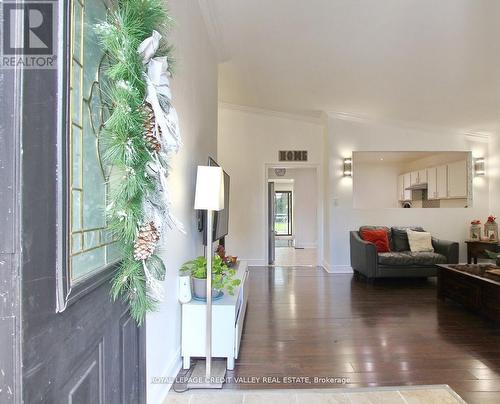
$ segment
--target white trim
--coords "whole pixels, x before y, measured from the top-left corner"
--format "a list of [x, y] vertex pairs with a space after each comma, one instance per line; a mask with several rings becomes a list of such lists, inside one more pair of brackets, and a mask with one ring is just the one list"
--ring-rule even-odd
[[487, 142], [492, 134], [494, 135], [500, 132], [489, 132], [485, 133], [479, 132], [462, 132], [437, 125], [425, 124], [413, 121], [409, 121], [390, 119], [378, 119], [365, 115], [334, 111], [327, 111], [326, 115], [331, 118], [336, 119], [353, 122], [394, 127], [404, 129], [410, 129], [429, 132], [438, 132], [456, 135], [469, 137], [477, 141], [482, 141]]
[[[160, 377], [160, 379], [170, 380], [174, 381], [182, 367], [181, 348], [179, 347], [175, 353], [172, 359], [167, 365], [163, 373]], [[167, 383], [163, 384], [154, 384], [159, 388], [157, 389], [158, 393], [153, 397], [147, 397], [145, 402], [158, 403], [162, 403], [165, 401], [168, 394], [173, 384], [174, 383]], [[148, 377], [147, 384], [151, 384], [151, 377]], [[154, 375], [155, 378], [158, 375]]]
[[298, 114], [282, 111], [261, 108], [248, 106], [237, 104], [228, 103], [220, 101], [219, 104], [219, 108], [240, 111], [244, 112], [281, 118], [286, 119], [302, 121], [323, 126], [325, 125], [325, 121], [323, 115], [319, 110], [318, 113], [306, 114]]

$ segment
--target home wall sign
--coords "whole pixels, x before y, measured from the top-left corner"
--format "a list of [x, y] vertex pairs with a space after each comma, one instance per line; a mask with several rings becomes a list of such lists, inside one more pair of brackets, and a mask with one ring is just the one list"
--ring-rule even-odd
[[279, 161], [308, 161], [308, 152], [304, 150], [305, 151], [296, 150], [288, 151], [284, 150], [280, 150], [279, 153]]

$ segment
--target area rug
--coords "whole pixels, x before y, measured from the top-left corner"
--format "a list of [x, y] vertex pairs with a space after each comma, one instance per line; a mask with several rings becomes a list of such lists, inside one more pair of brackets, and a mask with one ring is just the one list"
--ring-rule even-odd
[[428, 385], [426, 386], [413, 386], [366, 388], [324, 389], [286, 389], [252, 390], [227, 390], [209, 391], [195, 390], [182, 393], [170, 392], [163, 404], [292, 404], [428, 404], [465, 404], [464, 400], [447, 385]]

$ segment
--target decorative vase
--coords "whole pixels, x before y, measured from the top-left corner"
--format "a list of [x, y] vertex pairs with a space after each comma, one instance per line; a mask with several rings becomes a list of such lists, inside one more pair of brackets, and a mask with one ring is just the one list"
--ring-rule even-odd
[[472, 224], [470, 227], [470, 239], [473, 240], [479, 241], [481, 238], [481, 233], [482, 229], [481, 224]]
[[[201, 279], [199, 278], [194, 278], [193, 276], [192, 280], [193, 286], [193, 293], [196, 298], [206, 300], [206, 289], [207, 287], [206, 282], [206, 278]], [[219, 290], [212, 288], [212, 298], [218, 295], [219, 294]]]
[[484, 225], [484, 233], [485, 239], [489, 240], [490, 241], [498, 241], [498, 223], [496, 222], [486, 222]]

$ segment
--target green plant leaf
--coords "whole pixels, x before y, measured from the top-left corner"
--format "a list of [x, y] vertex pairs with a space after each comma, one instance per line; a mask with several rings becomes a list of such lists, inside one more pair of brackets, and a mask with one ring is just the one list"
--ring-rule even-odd
[[486, 250], [485, 251], [486, 255], [487, 254], [489, 258], [493, 259], [497, 259], [500, 255], [499, 253]]

